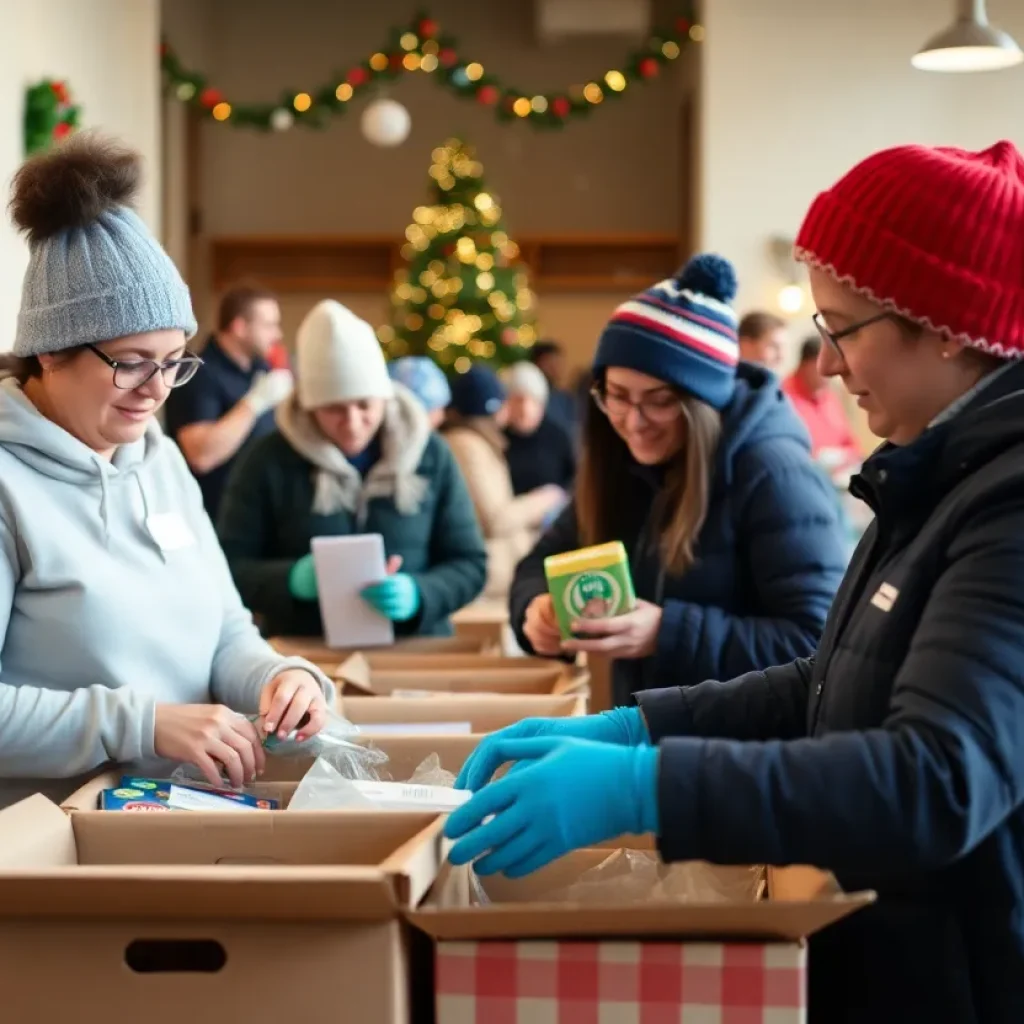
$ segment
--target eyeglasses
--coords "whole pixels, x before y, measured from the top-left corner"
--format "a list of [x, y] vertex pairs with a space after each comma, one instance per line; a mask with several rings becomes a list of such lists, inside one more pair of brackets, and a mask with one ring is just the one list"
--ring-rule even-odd
[[651, 424], [666, 424], [672, 422], [683, 413], [683, 405], [678, 395], [666, 392], [660, 395], [643, 398], [636, 403], [624, 395], [604, 391], [599, 387], [593, 387], [590, 393], [596, 405], [610, 420], [625, 420], [631, 409], [635, 409], [644, 421]]
[[114, 386], [122, 390], [135, 390], [147, 385], [157, 373], [161, 373], [164, 384], [170, 388], [180, 387], [193, 378], [204, 361], [196, 355], [187, 355], [181, 358], [159, 362], [152, 360], [121, 361], [112, 359], [95, 345], [85, 346], [112, 368]]
[[823, 341], [828, 342], [841, 357], [843, 354], [839, 344], [840, 341], [855, 334], [864, 328], [882, 320], [890, 319], [895, 315], [889, 311], [885, 311], [851, 325], [841, 330], [833, 332], [828, 329], [820, 312], [813, 313], [812, 320]]

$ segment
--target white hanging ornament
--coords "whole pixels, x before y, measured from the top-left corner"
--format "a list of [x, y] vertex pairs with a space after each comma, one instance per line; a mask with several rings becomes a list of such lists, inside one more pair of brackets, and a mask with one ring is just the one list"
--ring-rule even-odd
[[279, 132], [287, 131], [294, 124], [294, 118], [290, 111], [284, 108], [280, 108], [273, 111], [270, 117], [270, 123], [273, 130]]
[[411, 129], [411, 118], [407, 109], [401, 103], [389, 98], [383, 98], [372, 101], [363, 111], [360, 124], [363, 135], [372, 144], [383, 147], [390, 147], [399, 145], [407, 139]]

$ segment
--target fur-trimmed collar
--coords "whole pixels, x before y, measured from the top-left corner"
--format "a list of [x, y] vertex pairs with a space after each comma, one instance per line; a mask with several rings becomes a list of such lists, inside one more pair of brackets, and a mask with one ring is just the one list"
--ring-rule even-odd
[[275, 419], [282, 434], [295, 451], [315, 467], [313, 513], [331, 516], [343, 510], [354, 513], [360, 526], [365, 524], [369, 502], [376, 498], [391, 498], [400, 515], [413, 515], [418, 512], [430, 482], [416, 473], [431, 435], [431, 428], [426, 412], [413, 394], [396, 382], [394, 398], [388, 401], [380, 430], [381, 457], [364, 479], [335, 444], [325, 438], [311, 414], [299, 408], [295, 395], [278, 407]]

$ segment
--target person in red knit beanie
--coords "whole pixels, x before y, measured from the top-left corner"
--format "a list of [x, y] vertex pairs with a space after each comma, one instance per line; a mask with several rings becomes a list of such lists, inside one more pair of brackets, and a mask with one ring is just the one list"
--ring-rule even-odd
[[[655, 834], [664, 861], [705, 860], [722, 864], [810, 864], [831, 871], [846, 892], [874, 890], [878, 900], [811, 937], [809, 967], [809, 1018], [812, 1024], [1017, 1024], [1024, 1019], [1024, 362], [1024, 157], [1008, 142], [980, 152], [906, 145], [870, 156], [815, 200], [797, 237], [797, 256], [808, 265], [822, 343], [820, 371], [841, 379], [884, 441], [850, 485], [875, 513], [835, 598], [816, 655], [728, 680], [640, 692], [635, 707], [567, 721], [531, 719], [484, 739], [456, 784], [481, 791], [448, 820], [453, 861], [484, 852], [477, 871], [523, 873], [563, 851], [611, 838], [629, 816], [614, 812], [624, 804], [642, 809], [635, 818]], [[500, 763], [519, 760], [519, 770], [487, 783]]]

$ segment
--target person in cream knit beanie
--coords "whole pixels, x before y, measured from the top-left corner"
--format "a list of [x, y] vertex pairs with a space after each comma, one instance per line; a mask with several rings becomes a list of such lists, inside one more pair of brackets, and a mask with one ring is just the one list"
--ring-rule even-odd
[[296, 338], [297, 394], [299, 405], [306, 411], [346, 402], [371, 398], [392, 399], [395, 392], [379, 342], [372, 327], [336, 300], [327, 299], [314, 306], [301, 323]]

